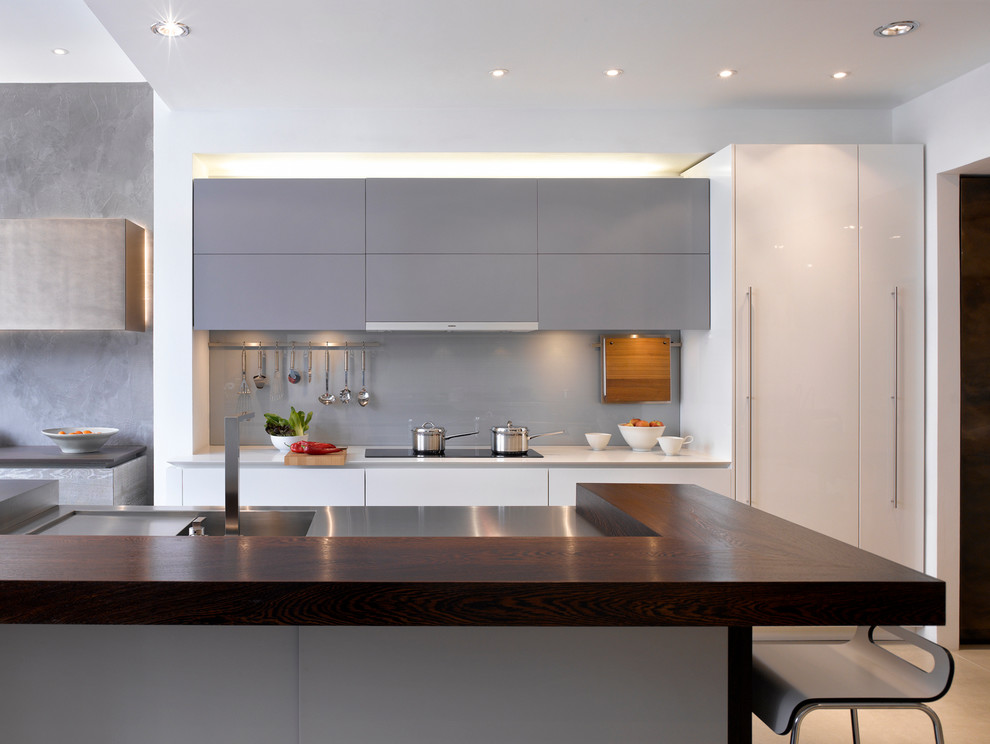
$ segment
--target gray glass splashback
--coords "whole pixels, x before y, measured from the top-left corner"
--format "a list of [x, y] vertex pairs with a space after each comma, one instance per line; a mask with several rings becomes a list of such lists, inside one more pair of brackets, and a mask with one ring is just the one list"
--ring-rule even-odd
[[[612, 444], [624, 445], [616, 426], [632, 417], [663, 420], [669, 433], [679, 432], [680, 348], [672, 349], [672, 402], [664, 404], [601, 404], [599, 334], [581, 332], [485, 333], [291, 333], [212, 331], [211, 343], [230, 342], [235, 348], [210, 346], [210, 444], [223, 444], [223, 417], [244, 408], [255, 411], [256, 418], [241, 425], [243, 444], [271, 444], [264, 430], [264, 412], [288, 417], [290, 406], [314, 413], [308, 437], [341, 445], [411, 446], [411, 428], [429, 421], [446, 428], [448, 435], [479, 430], [479, 434], [450, 441], [449, 446], [489, 446], [491, 439], [490, 427], [508, 422], [528, 427], [531, 435], [564, 429], [566, 434], [536, 438], [531, 445], [585, 445], [584, 432], [601, 431], [613, 433]], [[280, 374], [288, 373], [289, 345], [296, 341], [296, 367], [303, 377], [299, 384], [285, 384], [285, 399], [274, 401], [274, 351], [265, 351], [265, 373], [270, 380], [260, 391], [252, 381], [258, 372], [259, 352], [248, 347], [246, 377], [251, 393], [240, 397], [241, 351], [236, 345], [244, 342], [271, 345], [277, 340], [281, 348]], [[346, 406], [338, 402], [344, 385], [344, 351], [331, 351], [330, 386], [338, 401], [325, 407], [317, 399], [324, 391], [324, 350], [317, 344], [349, 342], [349, 385], [353, 398]], [[372, 398], [366, 408], [357, 404], [357, 393], [361, 388], [361, 341], [380, 344], [366, 349], [366, 384]], [[313, 341], [312, 380], [307, 383], [308, 341]], [[679, 332], [664, 333], [679, 342]]]

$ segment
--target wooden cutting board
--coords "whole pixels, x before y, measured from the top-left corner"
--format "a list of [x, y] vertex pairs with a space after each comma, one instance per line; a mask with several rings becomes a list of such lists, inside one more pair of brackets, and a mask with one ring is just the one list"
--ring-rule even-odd
[[602, 403], [654, 402], [669, 402], [671, 398], [671, 378], [670, 337], [643, 337], [602, 337]]
[[345, 447], [339, 452], [328, 454], [314, 455], [302, 453], [295, 453], [289, 452], [284, 457], [284, 464], [294, 466], [336, 466], [345, 464], [347, 453]]

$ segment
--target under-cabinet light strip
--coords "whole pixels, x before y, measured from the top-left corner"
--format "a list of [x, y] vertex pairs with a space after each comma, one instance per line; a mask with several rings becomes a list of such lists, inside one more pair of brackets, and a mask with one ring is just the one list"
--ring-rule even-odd
[[[310, 345], [315, 349], [319, 348], [333, 350], [357, 350], [364, 348], [380, 347], [381, 343], [376, 341], [372, 342], [350, 342], [303, 341], [295, 340], [296, 346], [305, 346]], [[276, 350], [275, 343], [255, 342], [246, 342], [212, 341], [208, 343], [209, 348], [230, 349], [238, 349], [247, 348], [259, 350]], [[278, 350], [284, 350], [290, 348], [288, 345], [284, 346], [279, 345]], [[292, 344], [290, 340], [287, 344]]]

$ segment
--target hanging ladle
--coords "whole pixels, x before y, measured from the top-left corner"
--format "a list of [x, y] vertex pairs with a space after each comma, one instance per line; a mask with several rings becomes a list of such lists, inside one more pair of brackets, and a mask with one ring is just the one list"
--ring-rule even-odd
[[344, 386], [340, 393], [340, 401], [345, 404], [349, 402], [351, 398], [351, 392], [348, 387], [349, 357], [349, 350], [348, 350], [345, 341], [345, 366], [344, 364], [345, 381]]
[[362, 366], [361, 375], [362, 387], [357, 396], [359, 405], [363, 407], [368, 405], [370, 398], [370, 393], [367, 391], [365, 383], [366, 360], [365, 356], [367, 352], [363, 346], [361, 360]]
[[295, 368], [295, 342], [292, 342], [292, 346], [290, 356], [290, 368], [287, 377], [288, 381], [293, 384], [297, 384], [301, 379], [301, 375]]
[[264, 353], [263, 349], [259, 348], [258, 373], [253, 378], [255, 386], [259, 389], [263, 389], [268, 381], [268, 377], [264, 373]]
[[330, 362], [330, 357], [329, 346], [325, 352], [325, 393], [319, 396], [318, 401], [324, 405], [331, 405], [336, 401], [336, 397], [329, 390]]

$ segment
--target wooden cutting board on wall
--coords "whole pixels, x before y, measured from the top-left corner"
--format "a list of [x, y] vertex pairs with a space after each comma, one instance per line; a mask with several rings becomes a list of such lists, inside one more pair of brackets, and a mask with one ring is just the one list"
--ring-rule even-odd
[[602, 360], [602, 403], [654, 402], [669, 402], [671, 398], [671, 342], [669, 337], [601, 337]]

